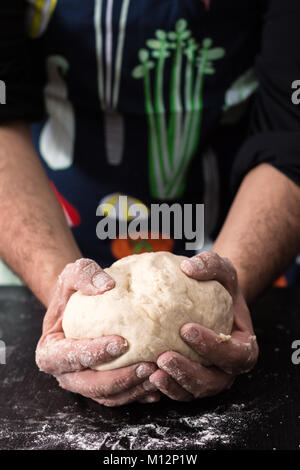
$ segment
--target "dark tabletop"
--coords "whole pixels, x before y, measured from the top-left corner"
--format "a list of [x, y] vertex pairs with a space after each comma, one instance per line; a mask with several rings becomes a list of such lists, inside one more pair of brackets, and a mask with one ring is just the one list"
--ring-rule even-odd
[[62, 390], [58, 387], [54, 378], [38, 371], [34, 361], [35, 346], [40, 334], [42, 319], [44, 310], [34, 297], [23, 287], [2, 287], [0, 291], [0, 337], [6, 344], [6, 365], [0, 365], [0, 449], [177, 449], [300, 449], [300, 367], [292, 363], [292, 342], [300, 338], [300, 291], [286, 289], [272, 289], [257, 301], [252, 311], [261, 352], [258, 364], [252, 373], [239, 377], [231, 390], [214, 397], [186, 404], [163, 399], [160, 403], [149, 405], [135, 404], [119, 408], [105, 408], [89, 400]]

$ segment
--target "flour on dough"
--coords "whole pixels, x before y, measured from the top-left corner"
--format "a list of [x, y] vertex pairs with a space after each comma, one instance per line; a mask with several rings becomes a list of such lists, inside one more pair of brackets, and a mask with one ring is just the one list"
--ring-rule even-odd
[[67, 338], [83, 339], [115, 334], [125, 337], [129, 344], [129, 349], [124, 355], [96, 368], [98, 370], [106, 370], [122, 367], [142, 361], [155, 361], [162, 352], [171, 350], [176, 351], [193, 360], [201, 363], [201, 357], [184, 342], [178, 334], [182, 325], [189, 322], [196, 322], [226, 336], [231, 333], [233, 320], [231, 296], [223, 286], [216, 281], [199, 282], [186, 276], [180, 269], [180, 264], [186, 257], [164, 252], [157, 252], [129, 256], [118, 261], [105, 270], [116, 282], [115, 288], [101, 295], [87, 296], [77, 292], [72, 295], [65, 309], [63, 320], [63, 329]]

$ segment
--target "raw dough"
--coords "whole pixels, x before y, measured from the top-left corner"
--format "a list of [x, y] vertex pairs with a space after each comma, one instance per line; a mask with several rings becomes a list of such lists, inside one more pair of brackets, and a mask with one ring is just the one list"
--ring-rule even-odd
[[77, 291], [72, 295], [65, 309], [63, 320], [63, 327], [66, 337], [79, 339], [86, 338], [96, 338], [101, 336], [114, 334], [123, 336], [129, 342], [129, 349], [124, 355], [98, 367], [97, 370], [115, 369], [142, 361], [155, 361], [162, 352], [170, 350], [176, 351], [195, 361], [201, 362], [201, 357], [188, 346], [179, 336], [179, 328], [186, 322], [197, 322], [219, 333], [227, 334], [231, 332], [233, 320], [231, 296], [220, 283], [213, 281], [199, 282], [188, 277], [180, 270], [180, 263], [187, 258], [166, 252], [157, 252], [129, 256], [118, 261], [105, 271], [113, 277], [116, 282], [116, 287], [102, 295], [86, 296]]

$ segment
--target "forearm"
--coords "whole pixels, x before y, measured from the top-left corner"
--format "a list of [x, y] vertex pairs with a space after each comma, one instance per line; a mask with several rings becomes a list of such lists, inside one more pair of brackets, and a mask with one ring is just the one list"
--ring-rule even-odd
[[230, 258], [238, 272], [240, 285], [247, 301], [251, 301], [279, 275], [281, 274], [300, 250], [300, 188], [279, 171], [267, 164], [262, 164], [251, 171], [244, 179], [234, 201], [224, 225], [214, 245], [214, 251], [225, 257]]
[[58, 202], [52, 190], [44, 170], [35, 152], [28, 126], [20, 123], [16, 123], [0, 127], [0, 256], [24, 281], [40, 300], [47, 306], [58, 275], [67, 263], [72, 262], [81, 255]]

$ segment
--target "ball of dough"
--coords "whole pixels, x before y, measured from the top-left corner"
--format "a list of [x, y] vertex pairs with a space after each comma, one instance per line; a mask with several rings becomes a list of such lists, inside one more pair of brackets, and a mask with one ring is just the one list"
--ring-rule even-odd
[[66, 307], [63, 318], [63, 329], [67, 338], [83, 339], [115, 334], [125, 337], [129, 344], [129, 349], [125, 354], [105, 364], [96, 367], [97, 371], [119, 368], [142, 361], [155, 361], [162, 352], [171, 350], [179, 352], [188, 358], [201, 363], [201, 357], [182, 340], [179, 334], [180, 327], [187, 322], [196, 322], [219, 333], [227, 335], [231, 332], [233, 320], [231, 296], [221, 284], [215, 281], [201, 282], [190, 278], [181, 271], [180, 264], [186, 257], [164, 252], [157, 252], [129, 256], [118, 261], [105, 270], [116, 282], [115, 288], [101, 295], [87, 296], [77, 292], [72, 295]]

